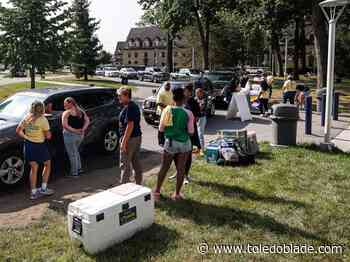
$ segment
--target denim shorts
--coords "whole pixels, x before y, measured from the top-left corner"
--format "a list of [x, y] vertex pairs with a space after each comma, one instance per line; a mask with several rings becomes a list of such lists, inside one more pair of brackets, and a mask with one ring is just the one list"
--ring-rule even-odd
[[180, 142], [173, 140], [170, 141], [170, 139], [166, 138], [164, 146], [164, 149], [167, 153], [172, 154], [184, 153], [191, 152], [192, 150], [192, 146], [190, 138], [189, 140], [188, 138], [187, 142]]

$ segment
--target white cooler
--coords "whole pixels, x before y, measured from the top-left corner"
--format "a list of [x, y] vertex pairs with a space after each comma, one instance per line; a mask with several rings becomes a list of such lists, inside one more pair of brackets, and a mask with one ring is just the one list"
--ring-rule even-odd
[[150, 189], [145, 187], [129, 183], [111, 189], [71, 203], [68, 208], [68, 228], [71, 238], [82, 242], [85, 250], [91, 254], [95, 254], [106, 249], [131, 237], [137, 232], [143, 229], [150, 227], [154, 221], [154, 200]]

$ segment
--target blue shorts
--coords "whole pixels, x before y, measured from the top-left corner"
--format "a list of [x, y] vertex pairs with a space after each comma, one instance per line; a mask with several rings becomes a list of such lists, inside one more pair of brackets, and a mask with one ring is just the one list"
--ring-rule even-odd
[[24, 156], [26, 161], [29, 162], [43, 163], [51, 159], [46, 143], [34, 143], [30, 141], [26, 140], [24, 143]]

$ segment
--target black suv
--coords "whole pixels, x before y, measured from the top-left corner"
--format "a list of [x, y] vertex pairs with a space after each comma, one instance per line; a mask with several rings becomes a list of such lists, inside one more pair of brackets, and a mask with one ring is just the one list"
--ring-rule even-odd
[[[162, 90], [164, 90], [164, 86], [168, 83], [170, 83], [171, 87], [171, 89], [179, 88], [179, 87], [183, 88], [188, 84], [194, 82], [186, 81], [170, 81], [163, 83], [163, 84], [160, 88], [156, 89], [153, 90], [153, 96], [146, 98], [143, 104], [142, 111], [143, 109], [143, 115], [145, 120], [147, 124], [154, 126], [157, 126], [159, 123], [160, 117], [157, 113], [157, 103], [156, 105], [157, 97], [158, 93]], [[208, 96], [207, 114], [209, 118], [210, 117], [215, 115], [216, 108], [215, 107], [215, 98], [211, 96], [211, 94], [210, 90], [205, 90]]]
[[91, 124], [82, 144], [82, 148], [89, 144], [96, 144], [104, 153], [111, 153], [117, 151], [119, 144], [119, 138], [118, 129], [120, 106], [115, 95], [115, 89], [109, 88], [61, 87], [55, 88], [56, 87], [20, 92], [0, 103], [0, 186], [11, 187], [23, 182], [28, 172], [28, 167], [23, 158], [23, 140], [16, 135], [16, 127], [29, 110], [31, 103], [37, 100], [44, 102], [47, 107], [50, 107], [50, 112], [46, 116], [50, 122], [50, 126], [53, 136], [52, 140], [48, 142], [50, 151], [53, 158], [53, 165], [59, 167], [65, 159], [65, 152], [62, 133], [61, 116], [64, 110], [63, 105], [64, 99], [68, 97], [72, 97], [76, 99], [77, 103], [84, 109], [91, 120]]

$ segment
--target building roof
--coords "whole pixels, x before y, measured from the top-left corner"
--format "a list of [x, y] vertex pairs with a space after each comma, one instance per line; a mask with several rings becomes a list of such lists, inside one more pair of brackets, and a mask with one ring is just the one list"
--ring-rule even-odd
[[126, 48], [127, 46], [127, 42], [123, 41], [118, 41], [120, 42], [117, 42], [116, 50], [120, 50]]
[[127, 38], [127, 42], [128, 41], [132, 39], [134, 40], [139, 39], [144, 40], [142, 39], [148, 38], [152, 40], [154, 40], [157, 38], [162, 39], [166, 39], [166, 34], [160, 30], [161, 29], [157, 26], [149, 26], [145, 27], [141, 27], [133, 28], [131, 29]]

